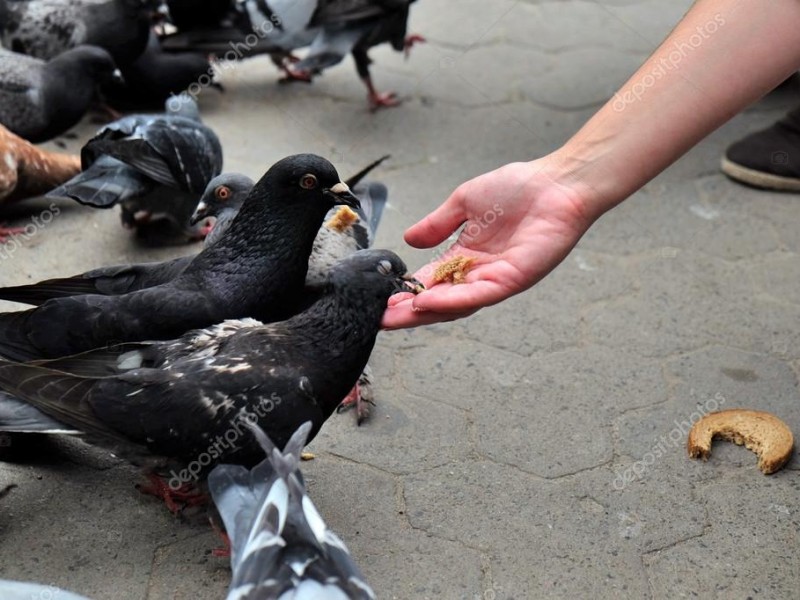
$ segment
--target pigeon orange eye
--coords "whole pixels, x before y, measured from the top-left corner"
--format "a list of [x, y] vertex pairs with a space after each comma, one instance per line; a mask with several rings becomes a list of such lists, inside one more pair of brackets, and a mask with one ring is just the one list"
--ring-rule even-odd
[[305, 189], [309, 190], [314, 189], [317, 185], [317, 179], [315, 175], [311, 174], [305, 174], [300, 180], [300, 186]]
[[230, 196], [231, 193], [228, 187], [222, 186], [216, 187], [215, 193], [216, 197], [221, 200], [227, 200]]

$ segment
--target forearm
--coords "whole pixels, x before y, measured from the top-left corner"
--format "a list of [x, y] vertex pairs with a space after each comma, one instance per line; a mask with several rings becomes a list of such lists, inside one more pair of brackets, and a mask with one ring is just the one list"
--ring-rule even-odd
[[550, 176], [585, 199], [587, 215], [592, 221], [640, 188], [708, 134], [777, 85], [800, 66], [800, 0], [699, 0], [659, 48], [606, 105], [561, 148], [544, 160]]

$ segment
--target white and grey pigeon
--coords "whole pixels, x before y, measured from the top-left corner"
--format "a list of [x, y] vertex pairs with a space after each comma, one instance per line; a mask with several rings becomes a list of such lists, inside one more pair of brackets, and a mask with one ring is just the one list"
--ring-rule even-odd
[[[234, 60], [262, 53], [270, 54], [274, 62], [286, 75], [285, 81], [309, 81], [324, 70], [339, 63], [349, 54], [353, 55], [358, 73], [368, 90], [368, 98], [371, 109], [397, 105], [399, 101], [394, 93], [380, 93], [375, 89], [369, 69], [370, 61], [368, 51], [377, 44], [390, 43], [395, 50], [408, 52], [414, 43], [425, 40], [419, 35], [407, 36], [407, 24], [410, 4], [416, 0], [237, 0], [232, 15], [225, 24], [197, 29], [182, 30], [182, 23], [177, 23], [179, 31], [164, 39], [165, 47], [173, 49], [197, 49], [215, 53], [224, 60]], [[309, 47], [307, 55], [301, 60], [294, 56], [293, 51]]]
[[6, 580], [0, 579], [0, 597], [4, 600], [90, 600], [87, 598], [64, 590], [51, 585], [47, 585], [35, 583]]
[[172, 97], [166, 104], [164, 114], [128, 116], [105, 126], [81, 149], [83, 172], [49, 193], [50, 197], [68, 197], [88, 206], [106, 208], [120, 204], [123, 224], [146, 237], [155, 230], [164, 235], [159, 227], [165, 221], [175, 237], [184, 236], [195, 239], [204, 237], [201, 230], [190, 225], [189, 220], [199, 198], [212, 178], [220, 173], [223, 161], [222, 148], [216, 134], [202, 123], [196, 103], [189, 95]]
[[306, 443], [312, 424], [306, 421], [292, 436], [282, 452], [257, 425], [251, 428], [267, 457], [250, 470], [238, 465], [221, 464], [215, 467], [208, 476], [208, 486], [231, 542], [231, 566], [233, 575], [227, 600], [265, 599], [324, 600], [367, 600], [376, 597], [342, 540], [329, 529], [308, 495], [300, 469], [300, 452]]
[[114, 61], [108, 51], [95, 46], [78, 46], [62, 53], [46, 62], [42, 60], [0, 48], [0, 123], [16, 135], [35, 143], [46, 141], [63, 133], [78, 123], [96, 97], [98, 86], [111, 81], [119, 75]]

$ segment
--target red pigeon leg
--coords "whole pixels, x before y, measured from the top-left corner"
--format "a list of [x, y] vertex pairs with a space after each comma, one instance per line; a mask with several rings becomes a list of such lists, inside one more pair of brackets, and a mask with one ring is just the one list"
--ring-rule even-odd
[[137, 489], [144, 494], [151, 495], [162, 500], [173, 515], [178, 515], [185, 507], [203, 505], [209, 503], [209, 496], [197, 490], [197, 488], [191, 484], [185, 483], [176, 489], [172, 489], [163, 478], [154, 473], [148, 473], [147, 478], [149, 483], [137, 485]]
[[371, 411], [370, 407], [375, 405], [371, 385], [367, 382], [363, 383], [359, 381], [342, 401], [337, 409], [339, 413], [355, 408], [357, 423], [360, 426], [369, 416]]
[[402, 102], [397, 96], [396, 92], [389, 92], [381, 93], [377, 92], [370, 76], [363, 78], [364, 83], [368, 90], [368, 101], [371, 112], [374, 112], [381, 108], [394, 107], [400, 105]]
[[9, 237], [15, 235], [21, 234], [25, 232], [25, 227], [7, 227], [4, 225], [0, 225], [0, 243], [6, 243]]
[[404, 53], [406, 60], [410, 56], [410, 52], [414, 45], [420, 43], [426, 43], [427, 39], [423, 36], [418, 34], [411, 34], [405, 38], [404, 43]]
[[232, 544], [229, 535], [219, 527], [213, 518], [210, 518], [209, 521], [213, 531], [221, 538], [223, 546], [212, 549], [212, 555], [218, 557], [230, 557], [232, 552]]

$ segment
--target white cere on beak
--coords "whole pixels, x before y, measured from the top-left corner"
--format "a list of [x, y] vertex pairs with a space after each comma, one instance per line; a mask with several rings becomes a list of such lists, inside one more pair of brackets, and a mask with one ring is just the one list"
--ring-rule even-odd
[[335, 194], [342, 194], [350, 192], [349, 186], [343, 182], [339, 182], [330, 188], [330, 191]]

